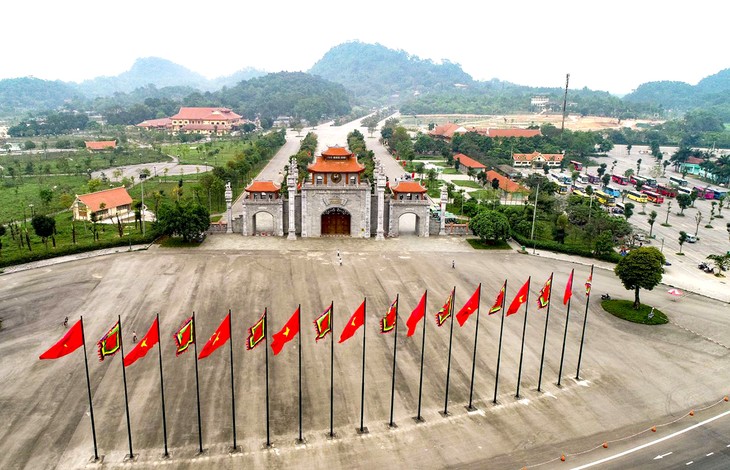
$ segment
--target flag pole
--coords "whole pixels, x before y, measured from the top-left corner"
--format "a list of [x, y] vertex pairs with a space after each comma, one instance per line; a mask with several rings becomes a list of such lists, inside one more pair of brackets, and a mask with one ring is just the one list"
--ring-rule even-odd
[[266, 437], [267, 435], [266, 444], [267, 448], [271, 446], [270, 437], [270, 420], [269, 413], [270, 415], [269, 394], [269, 366], [268, 343], [268, 310], [269, 309], [265, 308], [264, 317], [265, 318], [264, 323], [265, 349], [265, 371], [266, 393]]
[[167, 430], [165, 409], [164, 388], [163, 374], [161, 346], [159, 328], [159, 313], [157, 313], [156, 317], [157, 327], [157, 338], [158, 346], [159, 366], [160, 374], [161, 394], [162, 414], [163, 428], [164, 450], [163, 457], [168, 458], [169, 456], [167, 438]]
[[392, 374], [391, 397], [390, 412], [390, 416], [389, 427], [394, 429], [395, 425], [393, 420], [394, 410], [395, 377], [396, 366], [397, 344], [398, 322], [399, 293], [396, 295], [396, 301], [394, 341], [393, 365]]
[[[121, 362], [123, 374], [124, 395], [127, 426], [128, 432], [129, 454], [128, 459], [134, 459], [132, 444], [131, 428], [128, 401], [128, 397], [126, 377], [126, 369], [124, 365], [124, 361], [122, 360]], [[120, 343], [120, 351], [123, 359], [124, 357], [123, 340], [122, 331], [121, 316], [118, 314], [119, 337]]]
[[475, 374], [475, 363], [476, 359], [477, 343], [479, 327], [480, 308], [481, 290], [481, 282], [478, 288], [479, 293], [476, 319], [475, 332], [474, 346], [473, 355], [473, 361], [471, 375], [471, 380], [469, 398], [469, 403], [467, 407], [467, 411], [473, 411], [477, 409], [473, 405], [473, 390]]
[[359, 433], [362, 434], [369, 432], [364, 426], [364, 403], [365, 381], [365, 363], [366, 329], [366, 298], [364, 298], [363, 303], [363, 345], [362, 366], [361, 405], [360, 422], [360, 426]]
[[552, 289], [553, 273], [551, 273], [550, 280], [550, 289], [547, 308], [544, 334], [542, 350], [537, 391], [541, 391], [541, 382], [542, 378], [547, 336], [549, 318], [550, 310], [552, 295]]
[[445, 399], [443, 415], [446, 416], [448, 415], [448, 406], [449, 384], [450, 373], [451, 363], [452, 341], [453, 337], [453, 314], [455, 298], [455, 285], [452, 291], [451, 305], [449, 306], [450, 311], [450, 325], [449, 346], [447, 364], [446, 384], [445, 391]]
[[199, 442], [199, 453], [201, 454], [204, 452], [203, 448], [202, 437], [202, 428], [201, 413], [200, 398], [199, 375], [198, 367], [197, 336], [195, 320], [195, 314], [193, 311], [192, 318], [193, 323], [192, 328], [193, 334], [194, 354], [196, 385], [197, 409], [198, 426]]
[[[561, 385], [561, 381], [564, 359], [565, 350], [567, 335], [569, 319], [570, 309], [572, 296], [572, 292], [568, 298], [566, 318], [565, 321], [565, 325], [563, 343], [560, 362], [559, 370], [559, 374], [557, 384], [559, 386]], [[571, 277], [569, 278], [572, 282], [572, 277], [574, 273], [574, 268], [571, 271]], [[572, 290], [572, 285], [570, 289]]]
[[91, 425], [94, 450], [94, 461], [99, 461], [97, 442], [96, 438], [94, 416], [92, 398], [91, 390], [90, 385], [90, 380], [88, 362], [85, 340], [85, 337], [83, 323], [83, 316], [80, 317], [81, 322], [82, 342], [84, 349], [85, 368], [87, 381], [87, 388], [89, 401]]
[[334, 389], [334, 336], [333, 318], [334, 314], [333, 305], [333, 301], [331, 301], [330, 310], [330, 323], [331, 349], [331, 359], [330, 402], [330, 438], [334, 438], [333, 423], [334, 409], [333, 405]]
[[[230, 362], [231, 384], [231, 393], [232, 415], [232, 420], [233, 448], [233, 452], [237, 451], [236, 428], [236, 423], [235, 418], [236, 414], [235, 407], [234, 380], [233, 352], [232, 339], [229, 339], [230, 353]], [[231, 309], [229, 309], [228, 319], [229, 321], [229, 332], [233, 333], [232, 326]]]
[[517, 389], [515, 397], [520, 399], [519, 390], [520, 392], [521, 377], [523, 358], [525, 339], [526, 327], [528, 314], [529, 304], [529, 293], [531, 277], [528, 277], [528, 286], [525, 304], [525, 313], [523, 325], [522, 341], [519, 364], [518, 373]]
[[[586, 304], [580, 345], [576, 376], [576, 380], [580, 380], [580, 368], [585, 335], [587, 319], [589, 305], [590, 299], [590, 294], [591, 288], [587, 286], [586, 299]], [[591, 270], [589, 279], [592, 281], [592, 275], [595, 266], [591, 265]]]
[[425, 317], [425, 313], [427, 310], [427, 289], [424, 295], [424, 314], [422, 332], [422, 346], [420, 366], [419, 391], [418, 405], [418, 409], [416, 418], [416, 422], [420, 422], [424, 421], [421, 415], [422, 394], [423, 376], [424, 354], [425, 348], [426, 328], [427, 322]]
[[501, 358], [502, 342], [503, 334], [503, 328], [505, 315], [506, 297], [506, 293], [507, 281], [506, 278], [502, 289], [504, 293], [502, 296], [501, 314], [500, 331], [498, 347], [498, 353], [496, 370], [495, 381], [495, 387], [493, 400], [493, 404], [497, 404], [497, 400], [499, 377], [500, 366]]
[[298, 377], [299, 399], [299, 435], [298, 442], [303, 444], [302, 425], [302, 398], [301, 361], [301, 335], [302, 337], [301, 328], [301, 304], [299, 304], [297, 309], [298, 315], [298, 358]]

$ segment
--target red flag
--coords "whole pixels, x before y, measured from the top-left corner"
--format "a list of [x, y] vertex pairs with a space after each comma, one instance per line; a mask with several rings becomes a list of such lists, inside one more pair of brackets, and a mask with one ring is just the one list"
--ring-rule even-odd
[[408, 328], [407, 336], [409, 337], [414, 334], [417, 326], [421, 319], [425, 318], [426, 307], [426, 303], [427, 293], [425, 292], [422, 297], [419, 303], [416, 307], [412, 312], [408, 319], [406, 324]]
[[585, 284], [586, 290], [586, 295], [589, 296], [590, 294], [592, 283], [592, 276], [593, 272], [591, 269], [591, 273], [588, 279]]
[[388, 333], [394, 329], [397, 319], [397, 310], [398, 298], [396, 297], [385, 316], [381, 319], [380, 323], [381, 329], [381, 333]]
[[480, 298], [481, 282], [470, 298], [455, 316], [460, 326], [464, 324], [472, 313], [478, 310], [480, 305]]
[[176, 346], [176, 356], [178, 356], [185, 352], [189, 347], [191, 345], [195, 343], [195, 333], [193, 316], [191, 316], [183, 322], [177, 331], [173, 335]]
[[439, 311], [436, 315], [437, 326], [441, 327], [450, 316], [452, 312], [451, 312], [454, 294], [454, 290], [452, 290], [446, 302]]
[[331, 318], [333, 306], [332, 303], [314, 322], [315, 327], [316, 331], [316, 337], [315, 339], [317, 343], [321, 339], [323, 339], [332, 331], [331, 326]]
[[527, 301], [527, 297], [529, 293], [530, 278], [528, 278], [528, 281], [522, 286], [513, 300], [510, 305], [506, 313], [506, 317], [515, 313], [516, 313], [519, 308]]
[[231, 334], [230, 327], [230, 312], [229, 312], [217, 329], [204, 346], [202, 350], [199, 354], [199, 359], [202, 359], [208, 356], [230, 339]]
[[506, 285], [506, 280], [505, 283], [500, 290], [496, 299], [494, 303], [490, 309], [489, 308], [488, 314], [491, 315], [501, 310], [504, 302], [505, 293]]
[[547, 307], [549, 303], [551, 294], [551, 285], [553, 276], [552, 273], [550, 277], [542, 288], [539, 295], [538, 300], [537, 298], [538, 309], [541, 309]]
[[72, 326], [60, 340], [40, 356], [39, 359], [56, 359], [71, 353], [83, 345], [83, 334], [81, 320], [79, 320]]
[[564, 305], [566, 305], [571, 297], [572, 295], [572, 287], [574, 270], [571, 270], [571, 273], [567, 282], [567, 284], [565, 290], [563, 301]]
[[354, 335], [357, 330], [364, 324], [365, 316], [365, 301], [364, 301], [353, 314], [349, 320], [342, 332], [339, 341], [340, 344], [345, 341]]
[[249, 334], [246, 345], [248, 350], [252, 350], [262, 341], [266, 338], [266, 311], [259, 320], [247, 330]]
[[293, 339], [299, 332], [299, 321], [300, 311], [298, 307], [282, 329], [273, 335], [273, 339], [271, 345], [274, 355], [276, 355], [280, 352], [284, 345]]
[[103, 361], [105, 357], [110, 357], [120, 350], [120, 326], [118, 320], [103, 337], [97, 342], [98, 350], [99, 360]]
[[158, 343], [159, 333], [158, 319], [156, 318], [146, 334], [142, 339], [124, 358], [124, 366], [127, 367], [131, 365], [139, 359], [145, 356], [150, 349], [156, 344]]

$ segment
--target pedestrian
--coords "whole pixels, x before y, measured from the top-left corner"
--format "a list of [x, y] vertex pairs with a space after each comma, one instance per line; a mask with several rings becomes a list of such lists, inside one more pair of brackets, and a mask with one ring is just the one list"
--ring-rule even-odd
[[337, 253], [337, 257], [340, 258], [340, 253], [338, 248]]
[[66, 327], [67, 327], [68, 323], [68, 316], [66, 316], [63, 322], [63, 326]]
[[343, 262], [342, 258], [339, 258], [339, 265], [342, 266]]
[[452, 260], [452, 269], [455, 269], [455, 260]]
[[133, 331], [133, 343], [136, 343], [138, 339], [137, 336], [136, 331]]

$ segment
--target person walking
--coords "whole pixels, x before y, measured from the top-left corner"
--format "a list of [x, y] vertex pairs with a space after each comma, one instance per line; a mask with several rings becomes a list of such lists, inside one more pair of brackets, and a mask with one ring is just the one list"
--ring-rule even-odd
[[452, 269], [455, 269], [455, 260], [452, 259]]
[[63, 322], [63, 326], [66, 327], [67, 327], [68, 323], [68, 316], [66, 316]]
[[138, 339], [136, 332], [137, 331], [133, 331], [133, 343], [136, 343]]

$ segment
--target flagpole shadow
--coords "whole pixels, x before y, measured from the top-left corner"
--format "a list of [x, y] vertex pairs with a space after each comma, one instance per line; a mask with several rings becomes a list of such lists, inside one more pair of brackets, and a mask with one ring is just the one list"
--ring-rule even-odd
[[95, 456], [91, 456], [88, 462], [90, 463], [88, 464], [103, 464], [105, 456], [106, 455], [99, 455], [97, 459]]
[[234, 454], [242, 452], [242, 450], [241, 446], [235, 446], [237, 447], [230, 446], [228, 449], [229, 456], [230, 454]]
[[390, 423], [385, 423], [386, 427], [389, 429], [393, 430], [398, 428], [398, 427], [397, 423], [393, 422], [392, 423], [388, 422]]
[[334, 440], [339, 438], [339, 437], [336, 432], [331, 433], [327, 432], [326, 434], [325, 432], [325, 437], [329, 440]]
[[358, 427], [356, 429], [357, 434], [360, 435], [364, 435], [369, 434], [369, 430], [368, 427], [363, 427], [362, 429]]

